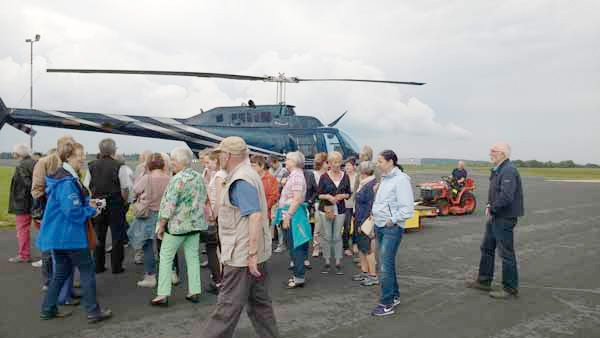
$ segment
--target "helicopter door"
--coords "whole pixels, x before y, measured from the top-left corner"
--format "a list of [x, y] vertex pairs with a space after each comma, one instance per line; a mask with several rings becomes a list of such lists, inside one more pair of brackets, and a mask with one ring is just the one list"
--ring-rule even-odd
[[325, 136], [327, 151], [328, 152], [338, 151], [344, 155], [344, 153], [340, 142], [336, 134], [326, 133]]
[[311, 158], [315, 156], [316, 150], [316, 138], [314, 134], [309, 134], [307, 135], [296, 135], [295, 139], [298, 151], [299, 151], [304, 155]]

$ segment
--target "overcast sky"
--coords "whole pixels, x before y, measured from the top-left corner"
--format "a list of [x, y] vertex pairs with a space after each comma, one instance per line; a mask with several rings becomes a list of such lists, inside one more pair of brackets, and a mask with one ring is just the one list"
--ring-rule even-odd
[[[501, 139], [512, 144], [514, 159], [571, 160], [581, 163], [600, 161], [600, 1], [446, 1], [191, 1], [1, 1], [0, 24], [0, 96], [8, 107], [29, 107], [29, 46], [24, 40], [41, 33], [41, 40], [34, 45], [34, 108], [173, 117], [189, 117], [216, 106], [238, 105], [251, 98], [258, 104], [271, 104], [275, 101], [276, 84], [193, 78], [45, 73], [45, 68], [114, 68], [233, 73], [248, 75], [275, 75], [280, 72], [297, 77], [348, 77], [426, 82], [422, 87], [350, 83], [304, 83], [289, 85], [287, 100], [300, 115], [314, 115], [326, 125], [346, 110], [350, 113], [337, 125], [352, 134], [359, 145], [370, 144], [377, 150], [392, 148], [401, 157], [436, 157], [487, 160], [489, 145]], [[57, 137], [70, 132], [92, 153], [103, 134], [37, 127], [34, 148], [43, 152], [52, 147]], [[179, 143], [120, 136], [116, 136], [120, 152], [133, 153], [143, 149], [168, 150]], [[0, 151], [9, 151], [15, 142], [26, 142], [29, 137], [7, 125], [0, 132]]]

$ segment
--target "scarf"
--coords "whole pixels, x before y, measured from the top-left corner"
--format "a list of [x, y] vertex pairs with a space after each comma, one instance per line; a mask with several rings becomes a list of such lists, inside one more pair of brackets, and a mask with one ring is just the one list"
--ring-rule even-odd
[[359, 191], [365, 186], [372, 181], [375, 180], [375, 176], [371, 175], [372, 176], [369, 176], [364, 179], [360, 180], [359, 186], [358, 187], [357, 192]]

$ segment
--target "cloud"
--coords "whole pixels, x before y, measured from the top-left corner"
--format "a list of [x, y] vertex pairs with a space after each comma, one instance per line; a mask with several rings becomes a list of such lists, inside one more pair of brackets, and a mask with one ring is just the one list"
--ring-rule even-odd
[[[451, 2], [437, 0], [362, 2], [306, 2], [284, 1], [244, 2], [173, 1], [168, 4], [159, 1], [131, 2], [60, 1], [37, 3], [8, 0], [0, 15], [0, 64], [0, 96], [10, 106], [28, 107], [29, 49], [23, 40], [38, 33], [43, 37], [34, 50], [34, 106], [40, 108], [159, 116], [188, 117], [216, 106], [238, 105], [252, 97], [258, 104], [275, 101], [275, 84], [269, 83], [169, 77], [54, 74], [42, 72], [46, 67], [69, 68], [86, 67], [199, 71], [261, 75], [285, 72], [287, 76], [310, 77], [349, 77], [428, 82], [421, 87], [347, 83], [302, 83], [288, 85], [287, 100], [299, 114], [316, 116], [326, 125], [348, 109], [348, 115], [337, 125], [353, 134], [359, 143], [369, 143], [381, 148], [401, 145], [407, 156], [485, 158], [488, 144], [502, 138], [511, 141], [516, 154], [523, 158], [562, 160], [571, 158], [581, 162], [599, 161], [600, 149], [589, 144], [600, 144], [600, 136], [595, 129], [600, 122], [600, 82], [596, 79], [600, 69], [600, 22], [595, 18], [600, 2], [587, 0], [566, 4], [543, 1]], [[0, 151], [9, 149], [16, 134], [5, 128], [0, 133]], [[54, 135], [40, 128], [39, 140], [48, 145]], [[151, 143], [127, 141], [131, 151]], [[85, 134], [94, 148], [99, 134]]]

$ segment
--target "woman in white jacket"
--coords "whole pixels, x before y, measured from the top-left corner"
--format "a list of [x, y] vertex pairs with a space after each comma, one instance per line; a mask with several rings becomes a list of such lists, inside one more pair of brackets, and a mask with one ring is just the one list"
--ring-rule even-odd
[[402, 167], [398, 165], [398, 158], [392, 150], [384, 150], [377, 159], [377, 167], [383, 175], [373, 205], [372, 214], [375, 225], [375, 232], [379, 256], [379, 280], [381, 287], [381, 294], [379, 303], [371, 313], [375, 316], [386, 316], [394, 313], [394, 307], [400, 304], [398, 283], [396, 278], [395, 259], [402, 238], [404, 221], [412, 217], [414, 209], [414, 199], [410, 177], [402, 171]]

